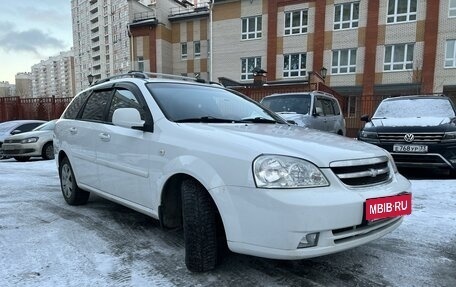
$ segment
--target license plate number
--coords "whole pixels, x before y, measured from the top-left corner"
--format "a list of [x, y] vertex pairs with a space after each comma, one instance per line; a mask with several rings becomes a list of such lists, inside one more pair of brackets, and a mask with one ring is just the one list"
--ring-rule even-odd
[[397, 144], [393, 145], [393, 151], [396, 152], [421, 152], [423, 153], [428, 151], [428, 146], [426, 145], [404, 145]]
[[410, 193], [379, 198], [367, 199], [365, 207], [365, 217], [367, 221], [380, 219], [400, 216], [407, 215], [411, 214], [412, 204], [412, 198]]

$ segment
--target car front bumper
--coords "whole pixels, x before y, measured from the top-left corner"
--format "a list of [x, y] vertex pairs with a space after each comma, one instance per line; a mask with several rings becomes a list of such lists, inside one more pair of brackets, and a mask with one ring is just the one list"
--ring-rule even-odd
[[41, 156], [42, 143], [38, 142], [34, 143], [21, 144], [13, 143], [3, 143], [2, 148], [3, 155], [6, 156], [12, 157], [17, 156]]
[[[375, 186], [359, 188], [349, 188], [343, 185], [329, 170], [324, 173], [332, 184], [330, 187], [301, 189], [264, 189], [227, 186], [210, 190], [220, 211], [224, 225], [229, 248], [234, 252], [275, 259], [299, 259], [315, 257], [337, 252], [361, 245], [381, 237], [397, 228], [402, 223], [402, 216], [373, 222], [368, 224], [364, 219], [364, 206], [366, 199], [396, 195], [403, 192], [411, 192], [409, 181], [397, 173], [391, 182]], [[318, 233], [318, 240], [317, 245], [312, 247], [297, 248], [301, 241], [310, 233]]]

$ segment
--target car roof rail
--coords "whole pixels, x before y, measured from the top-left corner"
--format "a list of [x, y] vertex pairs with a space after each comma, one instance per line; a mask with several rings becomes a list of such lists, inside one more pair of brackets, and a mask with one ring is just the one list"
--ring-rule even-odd
[[127, 78], [138, 78], [142, 79], [157, 78], [162, 78], [180, 80], [189, 81], [193, 81], [201, 83], [205, 83], [207, 82], [203, 79], [185, 76], [176, 75], [163, 73], [150, 72], [138, 71], [133, 71], [133, 70], [126, 73], [111, 76], [107, 78], [101, 79], [96, 81], [93, 85], [107, 82], [114, 79]]
[[334, 95], [327, 92], [317, 90], [313, 90], [315, 91], [312, 91], [312, 93], [317, 93], [328, 96], [334, 98], [336, 97]]

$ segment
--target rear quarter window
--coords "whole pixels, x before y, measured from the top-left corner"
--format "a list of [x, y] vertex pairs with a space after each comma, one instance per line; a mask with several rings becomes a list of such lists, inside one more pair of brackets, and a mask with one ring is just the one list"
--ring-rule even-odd
[[65, 111], [62, 117], [62, 118], [67, 119], [76, 119], [76, 118], [80, 111], [90, 94], [89, 90], [80, 94], [75, 97], [71, 102], [68, 107]]

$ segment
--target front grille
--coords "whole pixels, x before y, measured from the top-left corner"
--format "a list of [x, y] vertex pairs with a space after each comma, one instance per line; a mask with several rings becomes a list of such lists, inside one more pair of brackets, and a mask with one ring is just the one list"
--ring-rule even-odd
[[330, 168], [343, 183], [350, 186], [361, 186], [377, 184], [388, 181], [390, 177], [390, 170], [388, 162], [388, 157], [385, 156], [381, 157], [343, 161], [338, 161], [330, 163]]
[[383, 143], [390, 143], [405, 142], [407, 141], [403, 138], [409, 134], [413, 134], [414, 138], [412, 142], [409, 143], [440, 143], [444, 136], [444, 133], [378, 133], [378, 137], [380, 142]]
[[379, 232], [392, 226], [398, 222], [403, 217], [393, 217], [395, 218], [390, 218], [376, 221], [369, 223], [366, 222], [362, 224], [355, 226], [344, 228], [332, 230], [334, 243], [337, 244], [344, 243], [363, 238]]
[[22, 140], [17, 140], [5, 139], [4, 143], [21, 143]]

